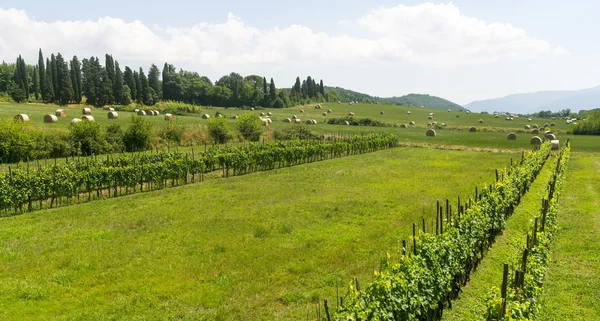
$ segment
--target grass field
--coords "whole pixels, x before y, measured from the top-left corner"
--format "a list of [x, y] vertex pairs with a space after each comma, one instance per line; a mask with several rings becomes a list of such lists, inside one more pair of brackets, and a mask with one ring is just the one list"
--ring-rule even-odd
[[453, 308], [445, 312], [442, 321], [485, 320], [486, 305], [484, 299], [492, 287], [500, 287], [502, 282], [503, 264], [511, 261], [515, 254], [515, 246], [525, 244], [527, 232], [531, 230], [533, 218], [540, 212], [540, 201], [546, 194], [546, 188], [556, 162], [556, 157], [550, 157], [537, 178], [523, 198], [513, 214], [508, 220], [503, 234], [499, 236], [494, 244], [488, 251], [478, 268], [471, 276], [471, 281], [463, 288], [463, 292], [453, 304]]
[[35, 320], [44, 319], [67, 320], [157, 320], [174, 319], [197, 320], [297, 320], [305, 316], [307, 307], [313, 308], [312, 302], [324, 297], [334, 298], [337, 280], [342, 288], [355, 275], [368, 282], [384, 251], [396, 251], [400, 241], [409, 234], [410, 224], [424, 215], [432, 221], [435, 200], [472, 194], [474, 186], [493, 181], [493, 169], [507, 166], [513, 154], [412, 148], [398, 148], [390, 150], [227, 179], [208, 181], [198, 184], [1, 219], [0, 232], [0, 318], [8, 320]]
[[600, 320], [600, 168], [600, 160], [596, 157], [579, 157], [572, 157], [568, 168], [558, 215], [558, 222], [560, 229], [556, 236], [550, 255], [551, 259], [541, 300], [542, 308], [539, 314], [539, 320], [547, 321], [570, 320]]
[[[553, 121], [557, 124], [553, 130], [559, 140], [570, 139], [573, 144], [573, 152], [600, 152], [600, 138], [593, 136], [581, 136], [565, 135], [568, 128], [564, 120], [534, 119], [530, 122], [525, 118], [516, 118], [512, 121], [506, 121], [503, 117], [497, 118], [491, 115], [456, 112], [447, 112], [446, 110], [389, 105], [359, 104], [321, 104], [323, 109], [315, 109], [313, 105], [282, 109], [270, 109], [250, 111], [243, 111], [238, 109], [206, 108], [205, 112], [212, 116], [219, 110], [227, 117], [245, 112], [251, 112], [257, 114], [271, 112], [273, 122], [268, 130], [281, 130], [294, 125], [283, 122], [283, 119], [297, 115], [302, 120], [317, 119], [318, 125], [308, 125], [312, 131], [325, 134], [356, 134], [374, 132], [390, 132], [398, 135], [403, 143], [416, 143], [436, 146], [459, 145], [481, 148], [512, 149], [518, 150], [531, 148], [529, 141], [533, 135], [524, 132], [524, 126], [536, 124], [540, 126]], [[32, 125], [43, 128], [56, 128], [67, 130], [71, 119], [75, 117], [81, 118], [81, 106], [67, 108], [67, 117], [61, 117], [56, 124], [43, 124], [43, 115], [54, 112], [59, 107], [55, 105], [31, 104], [5, 104], [0, 104], [0, 118], [11, 118], [18, 113], [25, 113], [30, 116]], [[325, 124], [328, 117], [344, 117], [350, 112], [354, 112], [357, 118], [367, 117], [393, 124], [407, 124], [411, 121], [415, 121], [415, 126], [404, 129], [398, 127], [346, 126]], [[114, 124], [128, 125], [132, 112], [119, 112], [119, 119], [111, 120], [107, 118], [107, 110], [93, 109], [95, 120], [103, 125]], [[199, 114], [191, 116], [176, 116], [177, 122], [187, 127], [196, 127], [206, 130], [207, 120], [202, 119]], [[426, 118], [431, 111], [435, 114], [434, 120], [440, 123], [446, 123], [449, 127], [437, 130], [437, 137], [425, 137], [427, 123], [432, 121]], [[164, 127], [168, 123], [162, 116], [146, 117], [155, 127]], [[517, 140], [509, 141], [505, 136], [512, 131], [517, 132]], [[236, 120], [228, 119], [230, 127], [236, 130]], [[474, 126], [479, 130], [475, 133], [467, 132], [470, 126]], [[332, 109], [332, 113], [327, 116], [321, 116], [328, 109]], [[478, 123], [479, 118], [483, 120], [483, 124]], [[299, 110], [304, 109], [304, 114]]]

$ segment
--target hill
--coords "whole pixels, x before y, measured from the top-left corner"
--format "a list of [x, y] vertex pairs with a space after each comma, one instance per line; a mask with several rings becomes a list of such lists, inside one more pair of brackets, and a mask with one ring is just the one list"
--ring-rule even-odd
[[580, 110], [594, 109], [600, 107], [600, 86], [580, 90], [568, 91], [543, 91], [532, 93], [515, 94], [495, 99], [475, 101], [466, 105], [466, 108], [475, 112], [479, 112], [483, 111], [492, 112], [496, 111], [520, 113], [525, 114], [543, 110], [550, 110], [554, 112], [566, 109], [576, 112]]
[[386, 98], [378, 97], [338, 87], [326, 87], [324, 88], [329, 92], [334, 92], [343, 102], [352, 101], [366, 103], [371, 103], [392, 104], [406, 106], [421, 106], [438, 109], [466, 110], [465, 108], [455, 103], [439, 97], [422, 94], [410, 94], [398, 97], [390, 97]]

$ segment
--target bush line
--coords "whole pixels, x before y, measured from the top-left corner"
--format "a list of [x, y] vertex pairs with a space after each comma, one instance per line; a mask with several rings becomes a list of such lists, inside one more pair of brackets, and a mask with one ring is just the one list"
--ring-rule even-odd
[[535, 218], [535, 222], [531, 234], [528, 233], [525, 245], [514, 250], [516, 254], [510, 263], [505, 263], [503, 280], [501, 288], [494, 287], [486, 297], [486, 320], [505, 320], [535, 320], [539, 307], [537, 298], [541, 293], [548, 265], [550, 245], [558, 228], [557, 223], [558, 200], [560, 196], [566, 168], [570, 155], [570, 146], [568, 142], [561, 150], [556, 162], [556, 168], [547, 185], [547, 198], [542, 199], [542, 205], [539, 216]]
[[455, 216], [446, 206], [446, 216], [439, 204], [436, 222], [436, 234], [419, 231], [413, 223], [412, 251], [409, 251], [404, 240], [399, 262], [391, 262], [389, 253], [382, 261], [380, 271], [375, 273], [373, 282], [361, 291], [357, 278], [349, 286], [347, 298], [341, 297], [339, 308], [330, 319], [339, 321], [347, 320], [440, 320], [444, 307], [451, 307], [451, 300], [457, 297], [461, 287], [469, 280], [470, 273], [475, 270], [485, 251], [504, 228], [506, 220], [543, 167], [550, 153], [551, 147], [549, 143], [544, 143], [539, 150], [524, 154], [519, 165], [505, 169], [500, 174], [496, 173], [496, 184], [477, 193], [475, 201], [460, 205]]

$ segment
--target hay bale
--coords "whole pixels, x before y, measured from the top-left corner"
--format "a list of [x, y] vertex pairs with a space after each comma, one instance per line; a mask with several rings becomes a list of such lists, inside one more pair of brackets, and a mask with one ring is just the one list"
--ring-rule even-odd
[[294, 116], [293, 114], [292, 119], [297, 119], [298, 118], [295, 114]]
[[56, 123], [58, 119], [57, 116], [50, 114], [48, 114], [44, 116], [44, 123]]
[[70, 121], [70, 125], [74, 125], [82, 120], [78, 118], [75, 118]]
[[428, 116], [432, 116], [433, 118], [434, 114], [433, 112], [432, 112], [428, 114]]
[[556, 140], [556, 136], [552, 133], [548, 133], [550, 134], [546, 134], [545, 137], [548, 140]]
[[528, 118], [528, 121], [531, 122], [533, 120], [530, 118]]
[[451, 109], [446, 110], [449, 112], [451, 112]]
[[480, 124], [484, 122], [481, 118], [480, 120], [479, 118], [478, 123], [480, 123]]
[[270, 126], [269, 125], [269, 123], [268, 119], [261, 119], [262, 121], [262, 125], [266, 127]]
[[348, 116], [354, 116], [356, 115], [352, 112], [348, 113]]
[[301, 123], [301, 120], [299, 119], [294, 119], [294, 122], [297, 124]]
[[415, 124], [415, 122], [413, 121], [411, 121], [410, 120], [409, 125], [414, 126]]
[[272, 122], [273, 121], [269, 118], [265, 118], [270, 125]]
[[333, 110], [329, 109], [328, 108], [327, 113], [332, 113], [332, 111]]
[[530, 133], [533, 134], [538, 134], [539, 132], [539, 130], [534, 128], [535, 129], [532, 129]]
[[347, 127], [348, 126], [351, 124], [347, 121], [344, 121], [344, 123]]
[[545, 128], [550, 127], [548, 123], [546, 123], [542, 126]]
[[14, 117], [14, 121], [29, 122], [30, 119], [29, 119], [28, 115], [24, 114], [19, 114]]
[[270, 112], [268, 112], [267, 115], [270, 116], [273, 114]]
[[91, 115], [92, 113], [91, 109], [89, 108], [83, 108], [82, 110], [82, 114], [85, 115]]
[[437, 121], [435, 121], [431, 123], [433, 124], [431, 125], [436, 126], [438, 124]]
[[553, 121], [550, 125], [551, 127], [555, 127], [556, 125], [555, 121], [554, 123]]
[[309, 125], [313, 124], [312, 120], [310, 119], [308, 120], [306, 120], [306, 124], [310, 124]]
[[326, 112], [325, 112], [321, 115], [326, 116], [329, 114]]
[[117, 112], [113, 111], [112, 111], [108, 113], [108, 118], [111, 119], [118, 119], [118, 117], [119, 117]]
[[285, 118], [283, 121], [287, 123], [291, 123], [291, 119], [289, 118]]
[[537, 124], [535, 124], [532, 126], [534, 129], [538, 129], [539, 128]]
[[381, 110], [380, 115], [384, 115], [384, 111], [382, 111]]
[[94, 117], [90, 115], [86, 115], [82, 117], [83, 122], [84, 121], [87, 121], [94, 122]]
[[238, 116], [236, 115], [234, 115], [230, 118], [234, 119], [238, 119]]
[[499, 118], [499, 116], [497, 115], [495, 115], [495, 118]]
[[526, 130], [530, 130], [531, 128], [531, 126], [529, 125], [525, 125], [524, 128]]
[[431, 123], [427, 123], [427, 126], [430, 127], [434, 124]]
[[154, 111], [152, 110], [148, 110], [150, 111], [146, 111], [146, 115], [150, 116], [154, 116]]
[[134, 109], [135, 114], [136, 113], [140, 111], [139, 109]]
[[115, 108], [111, 107], [107, 109], [110, 111], [115, 111]]
[[441, 126], [443, 127], [447, 127], [447, 124], [446, 123], [442, 123]]
[[156, 110], [154, 110], [155, 114], [155, 116], [156, 116], [160, 115], [160, 111]]
[[304, 113], [304, 109], [301, 109], [300, 112], [303, 113]]
[[261, 117], [265, 116], [265, 114], [266, 113], [262, 112], [260, 114]]
[[146, 112], [143, 110], [138, 110], [137, 113], [138, 116], [146, 116]]
[[542, 143], [542, 139], [540, 137], [536, 136], [535, 136], [530, 139], [530, 144], [535, 145], [540, 145]]
[[551, 140], [551, 149], [554, 150], [559, 150], [560, 144], [559, 145], [559, 140], [553, 139], [555, 140]]
[[318, 123], [317, 120], [313, 119], [312, 122], [312, 123], [316, 125]]
[[456, 117], [457, 118], [459, 118], [461, 116], [457, 114]]
[[432, 116], [428, 116], [428, 120], [432, 120], [434, 118]]
[[507, 137], [508, 140], [516, 140], [517, 136], [514, 132], [512, 132], [508, 134]]
[[477, 132], [476, 127], [472, 126], [469, 128], [469, 132], [476, 132], [476, 130]]
[[210, 117], [211, 116], [207, 114], [203, 114], [202, 117], [202, 119], [209, 119]]
[[66, 116], [66, 112], [62, 109], [58, 109], [57, 111], [56, 109], [55, 116], [59, 117], [63, 117]]
[[167, 113], [164, 115], [164, 119], [166, 120], [170, 120], [169, 121], [174, 119], [174, 115], [170, 114], [171, 113]]
[[407, 111], [407, 114], [410, 115], [411, 113], [411, 111]]
[[426, 136], [433, 137], [437, 136], [436, 135], [436, 131], [432, 129], [428, 129], [426, 132]]
[[406, 124], [402, 124], [401, 123], [400, 128], [407, 128], [407, 125]]

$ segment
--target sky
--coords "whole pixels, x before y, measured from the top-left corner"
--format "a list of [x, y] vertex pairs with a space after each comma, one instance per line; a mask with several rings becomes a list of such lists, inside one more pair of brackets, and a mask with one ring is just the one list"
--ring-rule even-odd
[[197, 72], [215, 81], [225, 74], [237, 72], [243, 75], [256, 74], [274, 79], [278, 87], [291, 87], [297, 76], [322, 79], [326, 85], [337, 86], [381, 97], [398, 96], [411, 93], [421, 93], [439, 96], [461, 104], [518, 93], [546, 90], [574, 90], [600, 85], [600, 63], [600, 43], [594, 30], [600, 30], [600, 1], [474, 0], [456, 0], [452, 2], [324, 0], [268, 1], [160, 1], [150, 0], [58, 1], [0, 0], [0, 60], [13, 62], [20, 53], [28, 64], [36, 64], [39, 47], [47, 54], [59, 52], [68, 58], [76, 54], [80, 58], [110, 54], [123, 66], [148, 68], [153, 63], [161, 67], [166, 61], [180, 68]]

